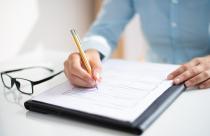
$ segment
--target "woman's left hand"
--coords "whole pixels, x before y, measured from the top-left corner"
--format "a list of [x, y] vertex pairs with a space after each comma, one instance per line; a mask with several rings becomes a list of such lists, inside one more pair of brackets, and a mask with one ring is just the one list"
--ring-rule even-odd
[[187, 63], [184, 64], [174, 71], [168, 75], [167, 79], [169, 80], [173, 80], [173, 83], [176, 84], [184, 83], [187, 87], [197, 87], [201, 89], [208, 88], [210, 87], [210, 55], [208, 56], [196, 58]]

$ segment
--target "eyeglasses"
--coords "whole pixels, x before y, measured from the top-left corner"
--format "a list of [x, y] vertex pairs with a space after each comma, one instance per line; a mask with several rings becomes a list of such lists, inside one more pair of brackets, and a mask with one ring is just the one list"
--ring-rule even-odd
[[11, 77], [8, 73], [16, 72], [28, 69], [41, 68], [50, 72], [54, 72], [54, 70], [46, 67], [41, 66], [38, 66], [34, 67], [28, 67], [17, 69], [1, 72], [1, 77], [3, 84], [6, 88], [11, 89], [15, 84], [16, 86], [18, 91], [19, 91], [24, 94], [30, 95], [33, 94], [34, 90], [34, 86], [49, 80], [63, 72], [63, 70], [46, 78], [36, 81], [32, 81], [27, 79], [21, 78], [15, 78]]

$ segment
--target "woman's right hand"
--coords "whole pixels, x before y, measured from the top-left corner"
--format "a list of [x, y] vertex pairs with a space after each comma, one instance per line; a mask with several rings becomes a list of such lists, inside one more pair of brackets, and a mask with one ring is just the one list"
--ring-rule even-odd
[[102, 66], [100, 58], [100, 55], [98, 51], [93, 49], [90, 49], [85, 52], [85, 53], [92, 69], [92, 75], [89, 74], [86, 69], [82, 62], [80, 55], [77, 53], [76, 52], [69, 55], [68, 59], [64, 62], [64, 72], [69, 81], [74, 85], [81, 87], [95, 87], [101, 80], [100, 74], [102, 70]]

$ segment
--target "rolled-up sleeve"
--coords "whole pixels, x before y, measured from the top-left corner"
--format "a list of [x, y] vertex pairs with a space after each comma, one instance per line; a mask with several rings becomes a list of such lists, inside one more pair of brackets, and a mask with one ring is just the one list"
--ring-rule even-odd
[[94, 49], [98, 50], [106, 59], [110, 55], [113, 49], [116, 48], [117, 42], [123, 30], [126, 25], [130, 20], [133, 17], [134, 13], [133, 1], [131, 0], [104, 0], [102, 7], [102, 9], [99, 14], [97, 18], [93, 24], [83, 40], [83, 46], [82, 46], [84, 50], [90, 49]]

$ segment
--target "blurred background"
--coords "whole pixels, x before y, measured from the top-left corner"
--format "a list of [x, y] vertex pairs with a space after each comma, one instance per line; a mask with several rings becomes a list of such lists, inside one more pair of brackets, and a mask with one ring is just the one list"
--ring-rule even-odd
[[[23, 54], [32, 52], [36, 50], [49, 51], [49, 50], [69, 53], [75, 49], [70, 37], [69, 29], [74, 28], [78, 29], [80, 36], [83, 37], [96, 17], [99, 10], [100, 10], [101, 4], [104, 0], [17, 0], [0, 0], [0, 61], [4, 61], [15, 57]], [[114, 52], [113, 57], [116, 58], [132, 59], [141, 60], [143, 59], [146, 48], [147, 50], [147, 45], [142, 34], [141, 29], [139, 23], [139, 16], [135, 16], [128, 25], [125, 30], [121, 37], [117, 50]]]

